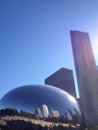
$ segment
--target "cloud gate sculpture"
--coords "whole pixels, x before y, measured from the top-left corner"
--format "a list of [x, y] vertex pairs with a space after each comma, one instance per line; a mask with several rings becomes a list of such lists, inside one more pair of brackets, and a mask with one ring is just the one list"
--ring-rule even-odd
[[70, 95], [66, 92], [60, 89], [53, 86], [47, 85], [26, 85], [14, 89], [10, 91], [2, 97], [0, 101], [1, 107], [2, 108], [14, 108], [18, 110], [22, 110], [28, 112], [36, 114], [37, 116], [46, 117], [46, 118], [50, 117], [54, 117], [58, 118], [62, 116], [66, 118], [70, 121], [71, 120], [73, 120], [73, 117], [76, 117], [80, 123], [81, 121], [81, 117], [82, 115], [80, 109], [76, 100]]

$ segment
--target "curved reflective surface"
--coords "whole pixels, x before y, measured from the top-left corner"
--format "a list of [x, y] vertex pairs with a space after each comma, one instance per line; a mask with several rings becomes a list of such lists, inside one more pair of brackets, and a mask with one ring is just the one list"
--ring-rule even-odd
[[69, 120], [73, 120], [73, 116], [76, 116], [79, 122], [81, 121], [81, 112], [78, 106], [78, 104], [76, 100], [70, 95], [66, 92], [58, 88], [48, 85], [25, 85], [12, 90], [2, 97], [1, 102], [1, 108], [15, 108], [19, 110], [27, 111], [28, 112], [35, 113], [37, 115], [46, 117], [50, 116], [55, 117], [60, 117], [61, 115]]

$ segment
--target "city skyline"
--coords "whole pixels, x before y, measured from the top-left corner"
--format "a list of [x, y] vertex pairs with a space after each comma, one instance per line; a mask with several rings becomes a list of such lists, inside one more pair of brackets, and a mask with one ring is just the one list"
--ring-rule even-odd
[[[6, 1], [1, 0], [0, 3], [0, 60], [1, 58], [0, 65], [0, 98], [8, 91], [17, 87], [26, 84], [44, 84], [44, 79], [59, 69], [59, 68], [63, 67], [74, 70], [74, 75], [75, 77], [75, 72], [72, 52], [70, 36], [69, 31], [72, 30], [77, 30], [87, 32], [89, 33], [91, 42], [92, 44], [95, 55], [97, 66], [98, 64], [98, 38], [97, 40], [98, 34], [98, 16], [97, 18], [98, 11], [97, 4], [98, 6], [98, 1], [94, 0], [89, 2], [89, 0], [85, 1], [86, 0], [80, 1], [73, 1], [69, 0], [69, 1], [62, 0], [62, 3], [60, 0], [46, 1], [45, 0], [39, 1], [34, 1], [30, 0], [29, 2], [25, 0], [20, 0], [14, 1], [12, 0]], [[75, 85], [77, 88], [76, 79], [75, 81]], [[78, 90], [77, 93], [78, 96]]]

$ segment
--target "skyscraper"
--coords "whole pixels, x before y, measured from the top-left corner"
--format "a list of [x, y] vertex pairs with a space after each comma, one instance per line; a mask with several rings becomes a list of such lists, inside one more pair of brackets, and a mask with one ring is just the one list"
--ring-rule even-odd
[[59, 111], [52, 109], [51, 112], [53, 117], [60, 117], [60, 115]]
[[74, 84], [73, 71], [69, 69], [63, 68], [60, 69], [47, 78], [45, 80], [45, 84], [52, 85], [56, 87], [60, 88], [64, 90], [73, 96], [76, 97], [75, 86]]
[[44, 104], [42, 105], [43, 109], [44, 117], [48, 117], [49, 115], [49, 113], [48, 106]]
[[82, 104], [82, 106], [84, 110], [92, 121], [94, 123], [98, 123], [98, 85], [97, 74], [96, 65], [92, 49], [89, 36], [88, 33], [84, 32], [74, 31], [70, 31], [72, 46], [73, 53], [75, 66], [77, 78], [79, 90], [81, 100]]
[[41, 112], [40, 108], [36, 108], [35, 110], [35, 114], [37, 117], [41, 117]]

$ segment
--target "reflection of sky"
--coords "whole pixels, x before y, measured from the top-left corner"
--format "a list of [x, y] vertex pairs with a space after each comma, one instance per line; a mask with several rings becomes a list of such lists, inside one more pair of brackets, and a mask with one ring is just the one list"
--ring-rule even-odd
[[40, 108], [42, 113], [42, 105], [44, 105], [45, 104], [48, 108], [50, 113], [51, 111], [51, 109], [56, 110], [61, 114], [63, 115], [68, 112], [69, 108], [70, 110], [73, 114], [76, 114], [74, 110], [75, 108], [78, 112], [80, 116], [81, 115], [78, 107], [77, 103], [74, 98], [62, 90], [58, 88], [49, 86], [49, 85], [42, 86], [38, 85], [27, 85], [29, 86], [20, 87], [13, 90], [6, 94], [2, 99], [2, 100], [4, 107], [14, 107], [20, 109], [20, 110], [23, 109], [23, 110], [33, 112], [36, 108]]

